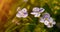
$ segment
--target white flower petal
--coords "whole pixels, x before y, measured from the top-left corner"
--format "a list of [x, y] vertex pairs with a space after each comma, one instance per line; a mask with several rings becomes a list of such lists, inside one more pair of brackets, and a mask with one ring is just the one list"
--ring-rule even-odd
[[44, 12], [45, 9], [43, 8], [41, 8], [39, 9], [40, 13]]
[[49, 23], [46, 19], [44, 23], [46, 25], [48, 25]]
[[33, 16], [35, 17], [40, 17], [40, 14], [36, 14], [36, 15]]
[[27, 14], [25, 15], [21, 16], [24, 18], [25, 18], [29, 15]]
[[48, 20], [51, 22], [53, 22], [54, 21], [52, 17], [51, 16]]
[[34, 17], [39, 17], [41, 15], [37, 12], [31, 12], [32, 15], [34, 15]]
[[32, 15], [36, 15], [38, 13], [36, 12], [31, 12]]
[[20, 14], [16, 14], [16, 17], [21, 18], [21, 15]]
[[57, 23], [54, 21], [51, 23], [54, 25]]
[[21, 10], [17, 12], [19, 13], [23, 12], [21, 11]]
[[32, 11], [39, 11], [39, 8], [38, 7], [34, 7]]
[[44, 23], [44, 19], [42, 18], [41, 17], [39, 21], [42, 23]]
[[54, 26], [52, 25], [47, 25], [48, 28], [52, 28]]
[[27, 12], [27, 10], [28, 9], [24, 8], [20, 11], [25, 12]]

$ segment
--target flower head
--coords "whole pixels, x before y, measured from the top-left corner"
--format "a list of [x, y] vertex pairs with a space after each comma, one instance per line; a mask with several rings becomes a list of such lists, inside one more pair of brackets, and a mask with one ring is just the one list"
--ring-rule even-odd
[[44, 13], [44, 9], [42, 8], [34, 7], [32, 11], [34, 11], [30, 13], [33, 15], [35, 16], [33, 17], [39, 17], [40, 16], [43, 11]]
[[41, 17], [40, 22], [43, 23], [49, 28], [54, 27], [52, 26], [56, 24], [56, 23], [51, 17], [47, 19], [42, 18]]
[[52, 26], [56, 24], [56, 23], [52, 17], [50, 17], [49, 13], [45, 13], [44, 15], [43, 13], [43, 17], [41, 17], [39, 21], [42, 23], [43, 23], [49, 28], [54, 27]]
[[17, 12], [16, 17], [21, 18], [21, 17], [26, 18], [28, 16], [27, 9], [25, 8], [21, 9], [23, 10], [18, 11], [18, 14]]

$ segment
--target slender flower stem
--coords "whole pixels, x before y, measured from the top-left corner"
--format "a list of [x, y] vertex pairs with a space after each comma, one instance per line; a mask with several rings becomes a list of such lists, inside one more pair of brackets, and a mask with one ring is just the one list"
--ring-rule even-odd
[[28, 15], [27, 19], [28, 18], [32, 21], [33, 21]]

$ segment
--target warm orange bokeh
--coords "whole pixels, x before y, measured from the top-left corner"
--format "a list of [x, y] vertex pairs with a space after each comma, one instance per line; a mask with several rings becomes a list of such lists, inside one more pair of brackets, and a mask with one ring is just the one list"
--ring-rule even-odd
[[7, 16], [10, 14], [8, 14], [13, 1], [11, 0], [0, 0], [0, 30], [2, 30], [4, 25], [6, 22], [8, 18]]

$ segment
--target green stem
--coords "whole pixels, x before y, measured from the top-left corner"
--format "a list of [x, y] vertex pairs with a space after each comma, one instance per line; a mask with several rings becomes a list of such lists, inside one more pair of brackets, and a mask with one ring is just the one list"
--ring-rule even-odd
[[33, 20], [28, 16], [27, 18], [31, 20], [32, 22]]

